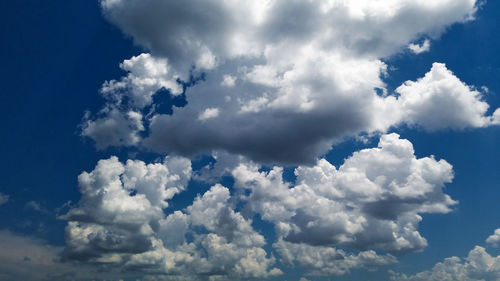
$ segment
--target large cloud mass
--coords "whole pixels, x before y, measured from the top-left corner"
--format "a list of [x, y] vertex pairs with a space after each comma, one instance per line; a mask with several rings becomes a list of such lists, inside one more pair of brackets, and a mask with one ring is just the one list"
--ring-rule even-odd
[[[425, 249], [428, 241], [418, 232], [423, 213], [450, 213], [457, 202], [445, 193], [445, 185], [453, 180], [452, 164], [432, 156], [417, 158], [410, 142], [386, 131], [401, 124], [428, 130], [477, 128], [500, 124], [500, 109], [491, 114], [480, 90], [463, 82], [442, 63], [434, 63], [423, 77], [407, 81], [390, 93], [384, 81], [389, 67], [383, 60], [409, 49], [416, 55], [430, 49], [430, 40], [437, 40], [449, 25], [473, 20], [478, 4], [476, 0], [396, 0], [380, 1], [358, 0], [258, 0], [254, 1], [176, 0], [100, 0], [103, 15], [147, 51], [122, 62], [119, 67], [126, 73], [121, 77], [104, 82], [100, 92], [106, 103], [97, 114], [86, 113], [80, 133], [94, 140], [98, 149], [114, 146], [130, 146], [168, 154], [163, 163], [148, 164], [134, 159], [123, 163], [114, 157], [100, 161], [92, 172], [82, 172], [78, 179], [82, 199], [62, 217], [67, 219], [65, 258], [124, 271], [163, 276], [167, 280], [214, 280], [261, 279], [284, 274], [279, 267], [297, 265], [315, 275], [344, 274], [355, 268], [367, 268], [394, 263], [398, 255]], [[394, 273], [393, 280], [446, 280], [442, 272], [453, 266], [450, 279], [468, 276], [482, 281], [497, 277], [497, 260], [476, 247], [465, 263], [453, 257], [431, 271], [410, 277]], [[378, 146], [354, 152], [339, 168], [321, 157], [340, 141], [360, 134], [381, 135]], [[183, 209], [172, 210], [169, 201], [185, 190], [193, 177], [212, 184]], [[203, 153], [213, 155], [215, 162], [193, 172], [188, 157]], [[255, 229], [255, 216], [275, 228], [271, 242]], [[283, 165], [296, 165], [294, 182], [285, 181]], [[221, 175], [232, 177], [234, 184], [221, 185]], [[496, 234], [487, 242], [499, 243]], [[488, 272], [488, 279], [481, 276], [483, 268]]]
[[411, 143], [395, 134], [382, 136], [378, 148], [366, 149], [355, 153], [338, 169], [324, 159], [318, 161], [314, 167], [298, 167], [295, 171], [297, 179], [293, 187], [282, 180], [282, 168], [276, 167], [269, 172], [259, 172], [259, 166], [241, 163], [233, 172], [237, 187], [250, 190], [250, 194], [244, 197], [251, 209], [261, 215], [263, 219], [274, 223], [279, 237], [290, 242], [321, 246], [336, 245], [360, 250], [379, 249], [389, 252], [396, 253], [419, 250], [428, 244], [418, 231], [418, 225], [421, 220], [420, 213], [447, 213], [456, 202], [443, 192], [444, 184], [451, 181], [453, 177], [451, 165], [443, 160], [438, 161], [433, 158], [416, 159]]
[[[282, 175], [283, 167], [275, 167], [269, 171], [263, 171], [261, 166], [241, 158], [235, 163], [221, 159], [222, 163], [230, 163], [234, 186], [232, 190], [216, 183], [183, 210], [170, 210], [168, 201], [184, 190], [192, 174], [190, 161], [186, 158], [169, 157], [162, 163], [147, 164], [137, 160], [128, 160], [124, 165], [115, 157], [100, 161], [92, 172], [82, 172], [78, 178], [83, 199], [63, 217], [69, 221], [66, 231], [67, 246], [63, 255], [68, 259], [151, 274], [164, 274], [196, 278], [200, 276], [219, 276], [233, 280], [240, 278], [265, 278], [283, 273], [274, 264], [280, 263], [285, 266], [297, 264], [314, 274], [346, 274], [352, 269], [395, 263], [395, 255], [423, 249], [427, 243], [417, 230], [423, 213], [447, 213], [457, 203], [443, 192], [444, 185], [453, 179], [452, 166], [443, 160], [437, 160], [432, 157], [416, 158], [411, 143], [395, 134], [381, 136], [378, 147], [355, 152], [338, 169], [323, 158], [312, 167], [300, 166], [294, 171], [297, 177], [294, 183], [284, 182]], [[265, 237], [255, 230], [252, 219], [256, 214], [274, 225], [276, 234], [273, 241], [266, 241]], [[265, 250], [265, 245], [272, 245], [272, 251]]]
[[[244, 155], [258, 161], [276, 164], [314, 163], [316, 157], [328, 151], [332, 145], [346, 137], [365, 132], [386, 131], [389, 127], [404, 123], [432, 130], [447, 128], [484, 127], [496, 122], [498, 118], [484, 116], [489, 106], [481, 99], [481, 94], [458, 79], [442, 64], [435, 64], [425, 77], [415, 82], [406, 82], [394, 93], [387, 93], [383, 79], [387, 66], [382, 59], [405, 49], [408, 44], [423, 37], [437, 38], [450, 24], [471, 20], [476, 10], [475, 0], [445, 1], [279, 1], [165, 1], [106, 0], [100, 2], [105, 15], [138, 43], [152, 52], [125, 60], [121, 67], [129, 73], [123, 78], [106, 82], [101, 90], [108, 103], [97, 117], [87, 116], [81, 133], [95, 140], [99, 149], [109, 146], [144, 146], [155, 151], [190, 155], [218, 150]], [[187, 81], [202, 70], [204, 80], [186, 90], [188, 105], [174, 109], [172, 114], [162, 114], [153, 100], [156, 91], [166, 87], [174, 96], [182, 92], [179, 81]], [[168, 95], [164, 90], [156, 95]], [[147, 138], [140, 136], [145, 129]]]

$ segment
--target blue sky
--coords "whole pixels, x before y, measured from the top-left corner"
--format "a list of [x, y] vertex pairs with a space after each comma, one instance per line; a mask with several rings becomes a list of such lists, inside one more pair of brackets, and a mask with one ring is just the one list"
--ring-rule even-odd
[[[495, 239], [488, 239], [499, 228], [500, 152], [498, 148], [500, 115], [493, 114], [500, 105], [500, 31], [498, 23], [500, 4], [496, 1], [438, 1], [435, 7], [422, 0], [423, 8], [408, 1], [387, 1], [400, 4], [400, 9], [379, 10], [359, 0], [359, 7], [340, 5], [316, 20], [310, 20], [321, 0], [309, 3], [278, 1], [268, 8], [264, 23], [247, 23], [258, 18], [230, 17], [249, 9], [232, 5], [222, 9], [219, 2], [162, 5], [160, 1], [20, 1], [2, 1], [0, 60], [2, 87], [0, 116], [2, 131], [0, 192], [4, 202], [0, 204], [0, 230], [4, 247], [11, 246], [0, 258], [12, 268], [0, 267], [0, 280], [42, 280], [56, 276], [61, 280], [118, 279], [182, 280], [205, 280], [211, 274], [222, 280], [390, 280], [441, 280], [434, 265], [451, 256], [466, 257], [475, 246], [485, 247], [492, 264], [500, 265]], [[314, 214], [315, 202], [307, 206], [290, 206], [287, 200], [301, 198], [301, 193], [272, 195], [279, 180], [266, 187], [258, 186], [275, 166], [284, 167], [284, 183], [291, 189], [298, 185], [293, 169], [318, 167], [317, 159], [324, 158], [338, 169], [348, 157], [359, 172], [365, 161], [376, 176], [391, 177], [390, 169], [405, 169], [404, 164], [384, 168], [387, 158], [375, 151], [381, 137], [399, 135], [387, 148], [411, 142], [415, 153], [404, 156], [416, 161], [434, 155], [433, 162], [443, 159], [452, 165], [453, 179], [447, 182], [445, 169], [413, 186], [409, 175], [400, 185], [416, 189], [429, 183], [433, 190], [413, 199], [420, 202], [392, 219], [379, 220], [361, 201], [349, 197], [350, 191], [365, 188], [364, 184], [354, 183], [323, 182], [329, 188], [345, 192], [343, 199], [324, 197], [339, 205], [352, 227], [331, 226], [327, 223], [337, 219], [331, 212]], [[187, 160], [193, 171], [177, 180], [167, 179], [166, 187], [157, 183], [128, 183], [120, 177], [127, 200], [108, 191], [117, 204], [146, 204], [152, 209], [141, 219], [119, 222], [120, 215], [95, 199], [83, 199], [81, 188], [85, 183], [77, 177], [83, 172], [98, 171], [97, 162], [115, 155], [124, 164], [129, 159], [162, 165], [165, 155], [177, 160], [164, 163], [172, 176]], [[402, 215], [421, 216], [421, 223], [409, 223], [428, 245], [422, 245], [399, 233], [410, 244], [358, 242], [389, 221], [404, 230]], [[250, 249], [264, 252], [257, 269], [221, 261], [211, 256], [205, 245], [210, 237], [223, 237], [237, 260], [251, 259]], [[198, 213], [211, 208], [207, 200], [199, 200], [200, 211], [195, 208], [196, 196], [202, 196], [216, 183], [225, 186], [231, 197], [203, 220], [197, 219]], [[85, 243], [67, 231], [86, 229], [90, 238], [118, 232], [128, 245], [99, 251], [90, 240]], [[499, 267], [475, 268], [473, 274], [464, 269], [474, 261], [473, 256], [452, 266], [464, 271], [463, 280], [500, 280]], [[180, 242], [168, 236], [184, 230], [178, 224], [157, 229], [176, 211], [183, 213], [190, 225]], [[205, 258], [207, 264], [175, 264], [172, 273], [162, 265], [171, 256], [185, 254]], [[175, 185], [179, 194], [159, 199], [169, 204], [155, 206], [148, 188], [167, 189]], [[405, 201], [410, 195], [392, 190], [364, 200], [375, 203], [388, 198]], [[138, 262], [140, 254], [158, 251], [170, 250], [154, 263]], [[420, 44], [430, 41], [430, 49], [416, 55], [406, 47], [409, 43]], [[295, 214], [291, 218], [262, 207], [266, 201]], [[340, 261], [352, 258], [352, 267], [319, 254], [334, 248]], [[302, 246], [289, 265], [277, 244], [290, 250]], [[311, 190], [320, 190], [311, 174], [297, 172]], [[134, 122], [129, 112], [138, 113], [143, 130], [130, 123], [121, 128], [118, 119]], [[217, 222], [230, 218], [236, 230], [229, 235]], [[356, 18], [356, 8], [373, 13], [375, 20]], [[56, 260], [50, 265], [40, 265], [34, 253]], [[143, 228], [150, 225], [154, 234], [137, 234], [129, 228]], [[375, 251], [377, 258], [362, 260], [359, 256], [362, 251]], [[391, 103], [387, 97], [408, 96], [408, 103]], [[313, 253], [310, 264], [299, 260], [307, 248]], [[300, 230], [277, 234], [280, 223]], [[429, 203], [449, 210], [423, 211]], [[124, 84], [110, 83], [107, 97], [102, 85], [111, 79]], [[367, 152], [363, 161], [355, 158], [357, 150]], [[301, 225], [302, 221], [324, 225], [317, 228]], [[468, 109], [481, 107], [481, 103], [490, 105], [486, 111]], [[153, 85], [140, 88], [134, 81], [148, 84], [153, 79]], [[386, 110], [374, 107], [379, 97]], [[238, 35], [244, 45], [227, 39]], [[434, 69], [437, 76], [420, 80]], [[443, 200], [442, 195], [449, 195], [457, 204]], [[149, 248], [140, 247], [141, 238], [148, 241]], [[328, 242], [314, 242], [300, 233]], [[151, 241], [162, 241], [163, 247], [149, 245]], [[447, 80], [440, 84], [432, 80], [442, 76]], [[377, 95], [374, 88], [384, 88], [386, 93]], [[412, 98], [423, 102], [423, 106], [410, 103]], [[112, 126], [100, 126], [108, 120], [115, 120]], [[223, 196], [226, 189], [211, 188]], [[250, 246], [236, 239], [255, 241]], [[189, 243], [196, 249], [182, 252]], [[409, 79], [413, 86], [401, 88]], [[427, 101], [428, 95], [442, 97]], [[172, 99], [182, 102], [172, 107]], [[338, 16], [351, 10], [349, 17]], [[371, 164], [382, 165], [380, 172]], [[152, 100], [140, 105], [151, 94]], [[189, 86], [182, 90], [181, 80]], [[89, 184], [97, 189], [107, 187]]]

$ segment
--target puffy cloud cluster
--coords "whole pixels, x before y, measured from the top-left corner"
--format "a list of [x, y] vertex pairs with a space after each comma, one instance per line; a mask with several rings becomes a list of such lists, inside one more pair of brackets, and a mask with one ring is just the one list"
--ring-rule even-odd
[[191, 163], [187, 158], [167, 157], [164, 163], [146, 164], [141, 161], [128, 160], [124, 165], [115, 157], [105, 160], [101, 160], [91, 173], [84, 172], [78, 177], [82, 198], [78, 205], [62, 217], [69, 221], [66, 230], [66, 247], [64, 255], [67, 259], [96, 263], [102, 265], [152, 274], [225, 276], [243, 278], [257, 277], [261, 278], [280, 273], [278, 268], [270, 268], [274, 261], [262, 247], [266, 243], [263, 236], [254, 231], [249, 220], [242, 217], [229, 202], [230, 194], [228, 189], [220, 185], [215, 185], [202, 196], [197, 197], [185, 211], [176, 211], [166, 216], [163, 211], [168, 207], [167, 201], [185, 189], [191, 174]]
[[274, 223], [279, 237], [288, 242], [320, 246], [340, 246], [361, 250], [378, 249], [397, 254], [422, 249], [428, 244], [418, 231], [418, 225], [422, 218], [421, 213], [448, 213], [456, 202], [443, 192], [444, 185], [453, 179], [452, 166], [444, 160], [437, 160], [432, 157], [416, 159], [411, 142], [399, 138], [397, 134], [383, 135], [377, 148], [366, 149], [356, 152], [350, 157], [338, 169], [324, 159], [318, 161], [316, 165], [311, 167], [298, 167], [295, 171], [297, 178], [293, 187], [282, 180], [282, 168], [276, 167], [269, 172], [259, 171], [259, 166], [250, 164], [240, 164], [233, 172], [236, 187], [245, 190], [248, 195], [241, 195], [251, 210], [261, 215], [263, 219]]
[[[476, 9], [476, 0], [416, 1], [397, 0], [380, 2], [331, 0], [297, 1], [272, 0], [246, 1], [171, 1], [103, 0], [100, 5], [108, 19], [152, 52], [125, 60], [121, 67], [130, 73], [120, 80], [106, 82], [101, 90], [108, 101], [102, 112], [93, 120], [89, 115], [82, 126], [82, 134], [96, 140], [97, 147], [141, 145], [158, 152], [178, 153], [186, 156], [220, 150], [249, 157], [257, 161], [278, 164], [312, 163], [342, 139], [364, 132], [386, 131], [389, 127], [404, 123], [420, 126], [429, 130], [448, 128], [483, 127], [497, 122], [499, 118], [485, 116], [487, 106], [479, 93], [463, 83], [441, 64], [435, 64], [430, 72], [420, 80], [403, 84], [394, 94], [387, 92], [383, 79], [387, 66], [380, 60], [404, 49], [409, 44], [422, 37], [436, 38], [451, 24], [472, 19]], [[143, 107], [152, 105], [152, 96], [162, 88], [169, 89], [171, 94], [177, 95], [183, 90], [178, 81], [187, 81], [192, 70], [206, 72], [205, 80], [186, 90], [188, 105], [174, 109], [172, 115], [156, 112], [154, 104], [144, 112]], [[427, 49], [425, 42], [414, 49], [418, 52]], [[385, 94], [379, 95], [375, 89], [382, 89]], [[158, 95], [170, 94], [162, 90]], [[458, 116], [463, 108], [466, 114]]]
[[437, 263], [431, 270], [422, 272], [409, 276], [399, 273], [391, 272], [391, 280], [396, 281], [494, 281], [500, 279], [500, 256], [495, 257], [488, 254], [484, 248], [477, 245], [473, 250], [470, 251], [467, 257], [463, 260], [457, 257], [446, 258], [443, 262]]
[[[202, 195], [198, 195], [190, 206], [182, 210], [172, 210], [165, 215], [169, 200], [185, 189], [192, 175], [191, 164], [187, 158], [167, 157], [164, 163], [147, 164], [137, 160], [128, 160], [124, 165], [115, 157], [99, 161], [94, 171], [82, 173], [79, 177], [82, 200], [63, 217], [69, 221], [66, 231], [65, 258], [151, 274], [164, 274], [196, 279], [200, 276], [217, 276], [230, 279], [261, 278], [282, 274], [281, 270], [273, 266], [278, 260], [285, 266], [297, 264], [313, 275], [346, 274], [352, 269], [391, 264], [397, 261], [393, 255], [422, 249], [428, 244], [418, 231], [422, 213], [448, 213], [456, 202], [443, 192], [444, 185], [453, 179], [452, 166], [443, 160], [437, 160], [432, 157], [416, 158], [412, 144], [395, 134], [381, 136], [378, 147], [355, 152], [338, 169], [323, 158], [313, 166], [300, 166], [295, 169], [296, 183], [285, 182], [282, 176], [283, 168], [275, 167], [269, 171], [261, 171], [261, 165], [222, 152], [215, 165], [200, 170], [201, 177], [213, 181], [229, 171], [234, 179], [234, 195], [224, 186], [216, 183]], [[274, 224], [276, 236], [274, 241], [266, 241], [263, 235], [254, 230], [251, 218], [256, 214]], [[279, 259], [262, 248], [269, 242], [273, 242], [273, 248]], [[377, 254], [376, 249], [388, 254]]]
[[[190, 160], [180, 157], [167, 157], [164, 163], [148, 164], [130, 159], [124, 164], [114, 157], [99, 162], [93, 171], [78, 176], [82, 200], [63, 217], [67, 220], [65, 258], [111, 267], [178, 280], [193, 280], [206, 275], [215, 280], [259, 279], [282, 274], [274, 265], [278, 260], [283, 265], [299, 265], [313, 274], [344, 274], [353, 269], [395, 263], [395, 255], [422, 250], [428, 243], [417, 229], [424, 213], [449, 213], [457, 202], [444, 192], [445, 185], [453, 179], [452, 165], [432, 157], [417, 158], [411, 143], [395, 134], [382, 135], [378, 147], [355, 152], [338, 169], [326, 160], [317, 158], [343, 139], [365, 133], [384, 133], [392, 127], [404, 124], [429, 130], [476, 128], [500, 123], [500, 109], [488, 116], [488, 106], [479, 90], [464, 83], [441, 63], [435, 63], [424, 77], [403, 84], [390, 94], [384, 82], [388, 66], [382, 60], [407, 49], [417, 54], [430, 50], [430, 39], [435, 40], [451, 25], [473, 19], [477, 6], [476, 0], [401, 0], [379, 1], [357, 0], [290, 0], [222, 1], [100, 0], [104, 16], [149, 52], [125, 60], [120, 66], [126, 73], [122, 78], [105, 82], [100, 91], [106, 102], [98, 115], [85, 114], [81, 135], [93, 138], [98, 149], [114, 146], [136, 146], [171, 155], [192, 156], [201, 153], [213, 154], [217, 163], [199, 170], [197, 178], [215, 184], [183, 210], [168, 210], [168, 201], [185, 189], [192, 176]], [[265, 252], [266, 239], [252, 227], [252, 219], [255, 214], [275, 226], [274, 253]], [[188, 101], [184, 107], [173, 107], [169, 115], [159, 111], [161, 95], [182, 96]], [[295, 169], [296, 181], [291, 183], [283, 181], [283, 168], [277, 166], [268, 171], [260, 165], [301, 164]], [[457, 267], [481, 267], [472, 261], [481, 252], [477, 247], [466, 265], [452, 259]], [[222, 175], [231, 175], [235, 182], [233, 191], [219, 184]], [[394, 274], [393, 278], [413, 281], [416, 277]]]

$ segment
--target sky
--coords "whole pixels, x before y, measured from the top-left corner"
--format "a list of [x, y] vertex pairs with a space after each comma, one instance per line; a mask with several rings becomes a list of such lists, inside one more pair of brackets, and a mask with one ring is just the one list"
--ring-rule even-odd
[[500, 45], [500, 2], [492, 0], [391, 0], [381, 1], [351, 0], [166, 1], [156, 0], [46, 1], [22, 0], [0, 2], [0, 60], [2, 144], [0, 148], [0, 280], [246, 280], [487, 281], [500, 280], [500, 159]]

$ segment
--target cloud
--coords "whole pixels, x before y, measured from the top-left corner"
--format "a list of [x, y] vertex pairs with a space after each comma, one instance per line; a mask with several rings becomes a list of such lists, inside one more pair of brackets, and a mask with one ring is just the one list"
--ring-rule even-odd
[[467, 127], [484, 127], [490, 125], [492, 117], [484, 116], [489, 107], [487, 103], [482, 100], [482, 94], [472, 87], [465, 84], [441, 63], [434, 63], [431, 70], [422, 78], [416, 81], [408, 81], [396, 89], [396, 92], [400, 94], [398, 101], [403, 122], [420, 126], [427, 130], [432, 131], [446, 128], [459, 129], [463, 129]]
[[203, 121], [205, 121], [209, 119], [216, 118], [218, 115], [219, 117], [220, 110], [217, 108], [207, 108], [199, 115], [198, 120]]
[[122, 271], [132, 271], [150, 275], [160, 275], [165, 274], [196, 279], [200, 276], [221, 276], [229, 278], [263, 278], [280, 273], [278, 268], [273, 268], [274, 258], [268, 256], [263, 247], [266, 243], [263, 236], [257, 233], [252, 227], [252, 222], [236, 212], [230, 202], [229, 189], [218, 184], [213, 186], [183, 211], [177, 210], [165, 216], [164, 210], [168, 207], [168, 201], [185, 189], [191, 176], [191, 163], [188, 159], [179, 157], [167, 157], [163, 163], [147, 164], [141, 161], [128, 160], [124, 165], [115, 157], [98, 162], [94, 170], [90, 172], [83, 172], [78, 179], [82, 198], [78, 204], [62, 217], [69, 221], [66, 230], [66, 247], [63, 254], [66, 259], [101, 265]]
[[369, 268], [377, 266], [392, 264], [396, 262], [396, 258], [390, 255], [381, 256], [376, 254], [375, 251], [364, 251], [356, 255], [352, 254], [348, 254], [344, 251], [329, 247], [313, 246], [302, 244], [298, 244], [287, 242], [281, 240], [273, 245], [280, 254], [282, 258], [282, 263], [293, 266], [296, 262], [303, 268], [307, 270], [310, 275], [343, 275], [349, 273], [351, 269], [364, 268]]
[[36, 212], [45, 213], [45, 214], [50, 213], [50, 211], [38, 202], [34, 201], [29, 201], [25, 204], [25, 208], [27, 208], [36, 211]]
[[0, 251], [0, 280], [20, 281], [43, 280], [88, 280], [98, 276], [107, 280], [118, 280], [115, 272], [103, 272], [97, 273], [94, 268], [82, 264], [77, 265], [61, 261], [60, 254], [62, 248], [49, 245], [45, 241], [32, 237], [20, 235], [8, 231], [2, 230], [0, 233], [0, 247], [3, 251]]
[[412, 43], [408, 45], [408, 49], [413, 52], [413, 53], [418, 54], [425, 52], [428, 52], [430, 49], [430, 41], [429, 39], [425, 39], [423, 43], [422, 41], [422, 44], [416, 44]]
[[9, 198], [10, 196], [6, 194], [0, 193], [0, 206], [6, 204], [9, 200]]
[[395, 52], [419, 35], [428, 33], [432, 36], [437, 36], [450, 24], [471, 19], [476, 11], [475, 0], [445, 1], [438, 2], [401, 0], [374, 4], [367, 1], [330, 1], [318, 0], [309, 2], [276, 0], [272, 1], [261, 0], [249, 2], [241, 0], [229, 2], [219, 1], [201, 1], [173, 3], [156, 0], [139, 1], [135, 0], [102, 0], [101, 5], [104, 13], [110, 21], [121, 28], [124, 33], [133, 37], [136, 42], [150, 50], [156, 55], [166, 56], [177, 68], [188, 68], [193, 64], [199, 67], [209, 69], [225, 60], [243, 56], [259, 56], [269, 47], [286, 43], [291, 50], [316, 43], [323, 50], [336, 50], [380, 57], [384, 57]]
[[500, 256], [495, 257], [488, 254], [484, 248], [477, 245], [473, 250], [470, 251], [467, 257], [463, 260], [457, 257], [446, 258], [443, 262], [437, 263], [431, 270], [425, 271], [409, 276], [399, 273], [391, 272], [391, 280], [396, 281], [478, 281], [492, 281], [500, 279]]
[[95, 119], [91, 119], [89, 113], [85, 115], [81, 127], [82, 131], [80, 135], [89, 137], [95, 141], [97, 149], [104, 149], [110, 146], [133, 146], [138, 144], [141, 140], [139, 133], [145, 129], [142, 120], [142, 114], [138, 112], [132, 111], [125, 112], [120, 110], [113, 106], [106, 107], [100, 111], [99, 116]]
[[496, 229], [492, 235], [487, 238], [486, 242], [496, 247], [498, 247], [500, 244], [500, 229]]
[[[482, 127], [496, 122], [497, 118], [484, 116], [487, 105], [476, 92], [436, 64], [427, 76], [416, 82], [402, 85], [396, 93], [387, 93], [383, 79], [387, 66], [382, 59], [402, 51], [410, 43], [426, 37], [436, 40], [450, 24], [472, 20], [477, 8], [475, 0], [445, 1], [388, 1], [374, 4], [369, 1], [230, 1], [167, 2], [155, 0], [103, 0], [100, 5], [108, 19], [150, 52], [124, 61], [120, 67], [129, 73], [119, 80], [106, 81], [101, 91], [108, 101], [99, 116], [85, 118], [82, 134], [95, 140], [98, 148], [135, 145], [163, 153], [174, 153], [186, 156], [221, 151], [242, 155], [262, 163], [279, 164], [311, 164], [338, 142], [361, 133], [385, 132], [392, 126], [405, 123], [431, 130], [446, 128]], [[156, 110], [153, 96], [170, 94], [159, 90], [166, 87], [175, 95], [182, 92], [181, 81], [188, 82], [190, 76], [204, 72], [204, 80], [186, 89], [187, 106], [173, 109], [173, 114], [162, 114]], [[423, 97], [424, 104], [411, 103], [414, 97]], [[439, 116], [434, 115], [436, 106], [444, 107]], [[431, 112], [440, 122], [428, 122]], [[464, 116], [457, 116], [457, 109], [466, 108]], [[420, 89], [431, 92], [428, 99]], [[376, 88], [383, 90], [386, 94], [378, 95]], [[127, 117], [132, 112], [137, 118]], [[444, 79], [437, 77], [437, 71]]]
[[411, 142], [399, 138], [397, 134], [382, 135], [377, 148], [366, 149], [356, 152], [343, 163], [338, 169], [324, 159], [319, 160], [313, 167], [299, 167], [294, 171], [297, 178], [295, 184], [284, 182], [282, 178], [283, 168], [275, 167], [268, 172], [260, 171], [258, 165], [247, 163], [241, 164], [232, 171], [236, 187], [245, 191], [242, 197], [252, 211], [261, 215], [263, 219], [274, 223], [278, 237], [288, 242], [305, 244], [315, 246], [340, 246], [363, 251], [371, 249], [377, 249], [396, 254], [420, 250], [427, 246], [427, 242], [418, 231], [418, 225], [422, 218], [419, 214], [428, 213], [448, 213], [456, 202], [443, 192], [445, 183], [450, 183], [453, 177], [452, 166], [444, 160], [437, 160], [432, 157], [416, 158]]

